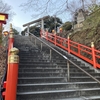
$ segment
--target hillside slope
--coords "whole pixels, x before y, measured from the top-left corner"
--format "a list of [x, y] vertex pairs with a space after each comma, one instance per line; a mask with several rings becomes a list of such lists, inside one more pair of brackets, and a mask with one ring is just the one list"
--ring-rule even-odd
[[71, 40], [78, 42], [85, 45], [90, 46], [92, 41], [93, 43], [94, 41], [95, 47], [95, 48], [100, 50], [100, 9], [98, 9], [98, 10], [94, 12], [84, 21], [83, 25], [84, 25], [82, 29], [80, 30], [82, 31], [78, 31], [74, 33], [70, 36]]

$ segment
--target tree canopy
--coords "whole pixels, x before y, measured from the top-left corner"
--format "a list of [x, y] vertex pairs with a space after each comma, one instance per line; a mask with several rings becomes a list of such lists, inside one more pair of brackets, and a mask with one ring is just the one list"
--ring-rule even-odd
[[52, 16], [48, 19], [44, 20], [44, 25], [45, 23], [44, 27], [48, 29], [49, 32], [52, 32], [52, 30], [56, 30], [57, 32], [57, 27], [61, 26], [62, 22], [63, 21], [59, 18], [55, 16]]
[[62, 26], [63, 30], [67, 31], [71, 30], [72, 26], [72, 23], [68, 21], [69, 22], [65, 22]]
[[13, 29], [14, 35], [19, 35], [19, 33], [14, 27]]

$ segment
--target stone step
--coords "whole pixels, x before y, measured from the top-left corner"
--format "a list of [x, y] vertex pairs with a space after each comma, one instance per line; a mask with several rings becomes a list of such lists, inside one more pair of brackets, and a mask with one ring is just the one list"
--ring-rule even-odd
[[[83, 72], [72, 72], [71, 71], [70, 76], [88, 76]], [[93, 76], [98, 76], [99, 78], [100, 74], [100, 73], [96, 73], [90, 72], [89, 74]]]
[[65, 76], [66, 73], [64, 72], [30, 72], [32, 73], [26, 72], [28, 73], [22, 72], [24, 73], [19, 73], [18, 77], [52, 77], [61, 76]]
[[28, 92], [37, 91], [42, 91], [53, 90], [56, 89], [54, 90], [67, 89], [65, 90], [72, 89], [76, 89], [91, 88], [99, 88], [100, 86], [98, 83], [94, 82], [74, 82], [70, 83], [72, 82], [68, 82], [66, 83], [44, 83], [40, 84], [42, 83], [34, 84], [18, 84], [18, 86], [17, 91], [20, 92], [26, 92], [24, 91]]
[[[61, 71], [57, 72], [19, 72], [19, 77], [38, 77], [51, 76], [67, 76], [67, 72], [63, 71], [59, 72]], [[71, 71], [70, 76], [81, 76], [79, 77], [84, 76], [89, 76], [87, 75], [83, 72], [72, 72]], [[99, 78], [100, 74], [99, 73], [95, 73], [91, 72], [90, 74], [93, 76], [98, 76]]]
[[[28, 67], [21, 67], [20, 69], [19, 67], [19, 72], [46, 72], [44, 71], [49, 72], [66, 72], [67, 70], [67, 68], [62, 68], [58, 67], [56, 68], [54, 67], [55, 68], [50, 67], [52, 68], [48, 67], [44, 67], [46, 68], [40, 67], [30, 67], [32, 68]], [[71, 72], [81, 72], [80, 69], [71, 68], [70, 71]], [[84, 69], [88, 72], [94, 72], [94, 70], [86, 69]]]
[[86, 100], [100, 100], [100, 95], [96, 95], [98, 96], [87, 96], [83, 98]]
[[[40, 63], [36, 64], [35, 63], [33, 64], [26, 64], [23, 63], [19, 64], [20, 68], [28, 68], [26, 67], [31, 68], [35, 67], [34, 68], [38, 67], [43, 68], [47, 67], [54, 68], [67, 68], [67, 65], [58, 65], [53, 63], [47, 64], [43, 64], [45, 63], [41, 64]], [[81, 68], [86, 70], [90, 70], [90, 68], [89, 67], [81, 66], [80, 65]], [[70, 69], [74, 68], [77, 69], [78, 69], [78, 68], [72, 65], [70, 65]], [[92, 69], [91, 68], [91, 70], [92, 70]]]
[[65, 98], [57, 99], [51, 99], [54, 100], [84, 100], [83, 97], [80, 96], [80, 97], [69, 98]]
[[[95, 81], [93, 79], [88, 76], [77, 76], [79, 77], [75, 76], [74, 77], [70, 77], [70, 81], [73, 82], [85, 82], [88, 81], [86, 82], [91, 81]], [[94, 77], [97, 78], [99, 81], [100, 79], [99, 77]]]
[[81, 97], [85, 95], [87, 96], [96, 95], [100, 95], [100, 88], [90, 88], [88, 89], [77, 89], [73, 90], [75, 89], [67, 90], [58, 90], [46, 91], [42, 91], [28, 92], [19, 92], [17, 93], [18, 99], [19, 100], [31, 100], [33, 98], [39, 100], [39, 99], [42, 100], [46, 100], [47, 99], [48, 100], [48, 98], [52, 100], [53, 99], [57, 99], [67, 97], [65, 98], [69, 98], [72, 97], [70, 98], [74, 97], [72, 98], [76, 97], [80, 97], [81, 95]]
[[25, 72], [23, 73], [28, 72], [64, 72], [68, 69], [66, 68], [41, 68], [37, 67], [39, 68], [19, 68], [19, 72]]
[[55, 82], [53, 83], [60, 82], [65, 82], [67, 79], [67, 77], [20, 77], [22, 78], [18, 78], [18, 83], [21, 84], [26, 84], [39, 83], [48, 83], [48, 82], [52, 83]]

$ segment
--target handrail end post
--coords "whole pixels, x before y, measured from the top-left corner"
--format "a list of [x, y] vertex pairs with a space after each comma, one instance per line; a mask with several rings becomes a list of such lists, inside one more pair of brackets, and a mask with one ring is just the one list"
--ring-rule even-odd
[[18, 73], [19, 57], [18, 55], [17, 55], [19, 51], [17, 48], [13, 48], [10, 50], [10, 54], [8, 64], [7, 78], [6, 88], [5, 99], [6, 100], [16, 100], [16, 93], [17, 87]]

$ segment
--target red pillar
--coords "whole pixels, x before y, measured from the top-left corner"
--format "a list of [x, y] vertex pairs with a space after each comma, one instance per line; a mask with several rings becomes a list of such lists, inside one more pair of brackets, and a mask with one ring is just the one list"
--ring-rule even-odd
[[10, 54], [8, 64], [7, 77], [6, 89], [5, 96], [5, 100], [16, 100], [17, 85], [18, 75], [18, 68], [19, 60], [19, 56], [17, 55], [19, 51], [17, 48], [13, 48], [10, 50]]
[[94, 42], [91, 42], [92, 53], [92, 57], [93, 63], [94, 68], [96, 68], [96, 58], [95, 53]]

